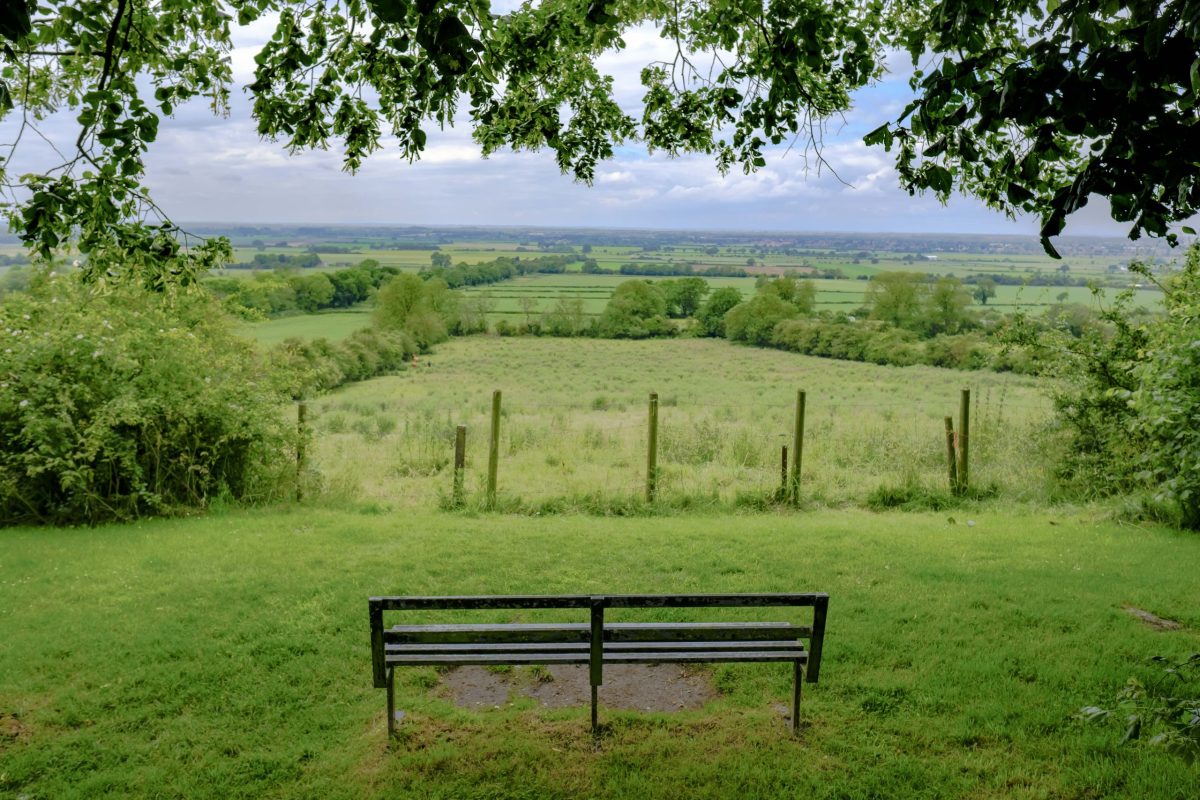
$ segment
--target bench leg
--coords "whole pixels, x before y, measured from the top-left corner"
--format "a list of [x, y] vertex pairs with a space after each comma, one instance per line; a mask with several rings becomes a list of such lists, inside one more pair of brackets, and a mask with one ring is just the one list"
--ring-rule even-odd
[[799, 731], [799, 721], [802, 692], [802, 682], [803, 674], [800, 661], [794, 661], [794, 687], [792, 717], [792, 731], [793, 735], [798, 735]]
[[591, 687], [591, 726], [593, 737], [598, 736], [599, 732], [598, 723], [598, 687], [594, 683]]
[[387, 729], [389, 741], [395, 736], [395, 719], [394, 696], [394, 668], [388, 668], [386, 674], [387, 715]]

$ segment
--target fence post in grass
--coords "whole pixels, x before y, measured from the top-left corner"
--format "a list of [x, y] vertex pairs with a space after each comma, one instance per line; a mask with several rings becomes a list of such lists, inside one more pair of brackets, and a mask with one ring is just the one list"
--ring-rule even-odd
[[465, 443], [466, 439], [466, 425], [458, 425], [456, 429], [453, 483], [453, 507], [461, 507], [464, 502]]
[[800, 389], [797, 393], [792, 454], [790, 498], [793, 505], [799, 505], [800, 499], [800, 486], [803, 450], [803, 442], [806, 396], [806, 392]]
[[784, 443], [781, 450], [781, 482], [779, 492], [779, 498], [784, 500], [787, 496], [788, 488], [788, 446]]
[[645, 495], [647, 503], [654, 502], [657, 490], [657, 452], [658, 430], [658, 393], [650, 393], [649, 398], [649, 427], [647, 457], [647, 465]]
[[951, 416], [946, 416], [944, 419], [946, 441], [949, 485], [950, 491], [954, 494], [958, 494], [959, 492], [956, 462], [957, 457], [953, 426], [953, 420]]
[[307, 405], [306, 401], [299, 401], [297, 408], [297, 434], [296, 457], [296, 497], [297, 503], [303, 499], [303, 475], [306, 458], [306, 443], [307, 433], [306, 429]]
[[964, 494], [969, 490], [969, 436], [970, 414], [970, 389], [962, 389], [960, 400], [960, 414], [958, 438], [958, 456], [957, 475], [960, 492]]
[[489, 510], [494, 509], [496, 502], [500, 428], [501, 400], [501, 391], [496, 389], [493, 393], [490, 437], [486, 503]]

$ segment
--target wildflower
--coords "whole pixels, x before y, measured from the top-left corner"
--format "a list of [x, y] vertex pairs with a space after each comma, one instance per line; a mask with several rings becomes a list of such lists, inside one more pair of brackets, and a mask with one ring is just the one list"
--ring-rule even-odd
[[29, 400], [25, 399], [24, 399], [19, 402], [19, 407], [23, 408], [28, 406], [29, 404]]

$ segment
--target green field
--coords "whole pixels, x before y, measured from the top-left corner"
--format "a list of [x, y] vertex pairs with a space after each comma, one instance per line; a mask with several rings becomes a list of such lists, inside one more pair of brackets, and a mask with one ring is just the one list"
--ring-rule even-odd
[[662, 501], [670, 505], [725, 505], [764, 497], [779, 485], [780, 446], [790, 444], [796, 390], [807, 390], [804, 490], [807, 505], [861, 504], [879, 486], [921, 486], [941, 490], [946, 485], [944, 415], [957, 413], [960, 388], [973, 389], [972, 472], [976, 485], [996, 493], [1006, 502], [1044, 502], [1053, 491], [1046, 474], [1054, 440], [1045, 433], [1050, 411], [1041, 380], [1006, 373], [962, 372], [924, 367], [899, 368], [807, 357], [775, 350], [744, 347], [713, 339], [629, 341], [479, 336], [453, 339], [403, 373], [353, 385], [310, 402], [309, 413], [316, 434], [310, 456], [329, 492], [389, 506], [431, 508], [450, 492], [455, 425], [467, 425], [467, 491], [478, 500], [485, 482], [491, 389], [504, 392], [499, 479], [501, 501], [524, 509], [607, 508], [640, 495], [644, 481], [648, 393], [660, 394], [659, 463]]
[[370, 326], [370, 313], [367, 309], [287, 316], [263, 322], [245, 323], [238, 327], [241, 333], [264, 345], [271, 345], [292, 337], [305, 339], [324, 338], [334, 341], [339, 341], [355, 331]]
[[[549, 310], [561, 299], [582, 299], [585, 312], [594, 315], [601, 313], [615, 288], [623, 281], [641, 279], [658, 281], [666, 278], [568, 273], [528, 275], [491, 285], [464, 288], [465, 293], [487, 295], [492, 301], [491, 319], [523, 322]], [[1094, 307], [1096, 300], [1087, 287], [1013, 286], [996, 286], [996, 295], [986, 306], [974, 305], [975, 311], [987, 308], [1010, 312], [1021, 309], [1039, 312], [1058, 302], [1081, 303]], [[867, 281], [816, 279], [818, 310], [851, 311], [863, 305]], [[755, 278], [706, 278], [711, 288], [735, 287], [748, 297], [755, 293]], [[1143, 289], [1135, 292], [1134, 303], [1155, 309], [1161, 302], [1161, 291]], [[1117, 291], [1110, 289], [1105, 293], [1110, 299]]]
[[[1109, 702], [1131, 674], [1148, 678], [1147, 655], [1179, 656], [1200, 649], [1200, 586], [1194, 578], [1200, 539], [1157, 528], [1120, 526], [1059, 512], [969, 515], [826, 512], [785, 516], [693, 516], [631, 520], [366, 513], [318, 504], [311, 507], [70, 530], [7, 530], [0, 534], [0, 796], [64, 800], [112, 798], [513, 798], [1107, 798], [1191, 800], [1200, 784], [1195, 766], [1152, 746], [1119, 746], [1120, 729], [1090, 727], [1071, 718], [1080, 706]], [[668, 714], [602, 710], [603, 736], [593, 745], [585, 707], [549, 710], [521, 698], [494, 710], [460, 710], [445, 698], [432, 668], [401, 670], [396, 683], [404, 736], [390, 749], [385, 742], [384, 697], [371, 687], [365, 598], [373, 594], [827, 591], [832, 599], [821, 683], [806, 689], [804, 732], [793, 740], [777, 707], [790, 695], [789, 666], [727, 665], [703, 669], [720, 693], [702, 709]], [[1157, 633], [1121, 609], [1126, 604], [1181, 621], [1182, 631]], [[762, 609], [730, 618], [779, 619], [781, 611]]]

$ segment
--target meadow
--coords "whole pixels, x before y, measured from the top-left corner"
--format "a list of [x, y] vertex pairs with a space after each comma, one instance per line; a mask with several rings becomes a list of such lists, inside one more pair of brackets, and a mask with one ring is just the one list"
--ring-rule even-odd
[[972, 485], [1009, 503], [1044, 503], [1054, 495], [1046, 464], [1055, 438], [1046, 432], [1050, 408], [1043, 380], [1005, 373], [956, 371], [921, 367], [898, 368], [815, 358], [703, 339], [631, 341], [474, 336], [447, 341], [404, 373], [355, 384], [309, 402], [313, 438], [309, 459], [325, 492], [390, 507], [429, 508], [445, 502], [452, 489], [454, 427], [467, 426], [466, 492], [479, 503], [485, 484], [492, 389], [502, 390], [499, 492], [502, 508], [540, 512], [580, 509], [605, 513], [634, 512], [644, 483], [649, 392], [659, 393], [660, 505], [667, 507], [766, 505], [780, 482], [781, 445], [791, 445], [796, 391], [805, 389], [807, 406], [803, 467], [805, 505], [862, 504], [879, 487], [943, 493], [947, 485], [943, 417], [957, 413], [960, 388], [972, 388]]
[[[300, 507], [77, 529], [10, 529], [0, 533], [0, 796], [64, 800], [114, 798], [531, 798], [1078, 798], [1192, 800], [1200, 787], [1197, 767], [1156, 747], [1118, 744], [1120, 728], [1091, 726], [1072, 718], [1080, 706], [1109, 703], [1128, 677], [1152, 678], [1146, 656], [1178, 657], [1200, 649], [1200, 589], [1194, 575], [1200, 540], [1156, 527], [1123, 526], [1060, 510], [962, 516], [825, 511], [784, 515], [689, 515], [657, 519], [537, 518], [330, 507], [323, 502]], [[588, 735], [587, 706], [550, 710], [520, 697], [487, 711], [455, 707], [431, 668], [398, 673], [398, 707], [407, 712], [396, 744], [386, 743], [383, 693], [371, 687], [365, 599], [372, 594], [827, 591], [832, 599], [821, 683], [806, 688], [803, 733], [793, 740], [777, 707], [790, 695], [787, 665], [723, 665], [700, 669], [719, 695], [700, 710], [651, 713], [603, 709], [604, 730], [598, 745]], [[1181, 631], [1156, 632], [1122, 608], [1130, 605], [1183, 623]], [[779, 619], [779, 610], [743, 610], [740, 619]]]

